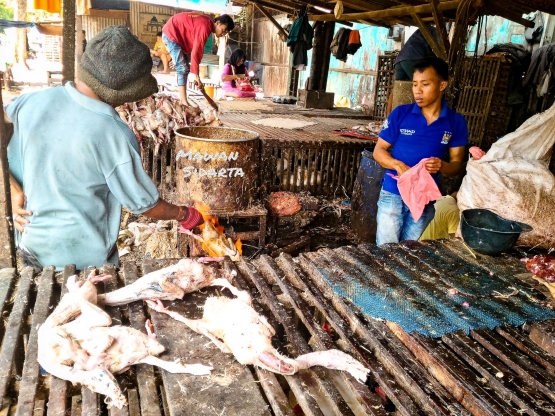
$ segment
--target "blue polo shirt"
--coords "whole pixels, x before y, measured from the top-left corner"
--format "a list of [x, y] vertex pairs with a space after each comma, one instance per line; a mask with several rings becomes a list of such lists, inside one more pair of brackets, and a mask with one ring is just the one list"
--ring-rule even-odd
[[[464, 146], [468, 143], [468, 130], [465, 118], [448, 107], [445, 101], [442, 101], [442, 110], [437, 120], [428, 125], [426, 119], [423, 115], [420, 108], [416, 103], [396, 107], [383, 124], [379, 137], [393, 146], [392, 157], [412, 167], [419, 163], [422, 159], [432, 157], [444, 158], [449, 148], [454, 148]], [[399, 195], [397, 181], [386, 173], [397, 175], [395, 170], [387, 169], [382, 182], [384, 190]], [[438, 174], [433, 174], [434, 179], [438, 183]]]

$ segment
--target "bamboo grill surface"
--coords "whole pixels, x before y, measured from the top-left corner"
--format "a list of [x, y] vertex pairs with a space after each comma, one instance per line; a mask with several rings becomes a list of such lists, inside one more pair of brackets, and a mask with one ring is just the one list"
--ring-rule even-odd
[[[208, 339], [191, 331], [182, 324], [153, 312], [151, 316], [160, 341], [168, 350], [160, 357], [169, 361], [180, 357], [186, 363], [211, 362], [215, 368], [211, 376], [202, 377], [169, 374], [147, 365], [134, 366], [131, 372], [117, 378], [129, 401], [127, 409], [106, 411], [102, 398], [88, 390], [41, 373], [37, 361], [36, 331], [58, 301], [64, 289], [61, 284], [75, 271], [71, 265], [59, 274], [47, 267], [38, 277], [27, 267], [18, 278], [12, 269], [0, 270], [0, 307], [5, 318], [0, 330], [3, 341], [0, 351], [0, 364], [5, 371], [0, 376], [0, 399], [3, 407], [12, 406], [11, 411], [19, 415], [213, 415], [294, 415], [287, 397], [291, 391], [306, 415], [322, 415], [324, 406], [334, 414], [388, 415], [373, 387], [377, 384], [386, 393], [400, 415], [461, 415], [465, 414], [486, 415], [546, 415], [555, 413], [555, 358], [530, 339], [532, 338], [548, 350], [555, 342], [555, 322], [548, 321], [519, 328], [506, 326], [490, 330], [472, 330], [468, 336], [458, 331], [436, 339], [406, 333], [394, 323], [366, 318], [351, 304], [332, 291], [306, 254], [294, 259], [287, 254], [274, 259], [264, 255], [253, 262], [224, 263], [220, 266], [238, 271], [234, 284], [240, 288], [250, 290], [255, 300], [255, 307], [277, 329], [274, 343], [281, 352], [292, 357], [315, 350], [339, 348], [363, 362], [372, 371], [367, 386], [357, 383], [347, 374], [316, 367], [285, 378], [261, 369], [238, 365], [232, 356], [221, 353]], [[507, 255], [497, 258], [478, 255], [474, 259], [459, 241], [443, 241], [432, 244], [435, 250], [470, 266], [480, 266], [496, 274], [514, 274], [526, 280], [523, 284], [535, 285], [519, 260]], [[105, 265], [102, 270], [115, 276], [99, 288], [102, 292], [132, 282], [145, 273], [177, 260], [149, 261], [138, 264], [128, 261], [117, 274], [111, 265]], [[144, 331], [144, 322], [149, 312], [140, 301], [126, 306], [107, 310], [114, 321]], [[202, 311], [199, 307], [206, 297], [228, 291], [214, 288], [209, 288], [186, 296], [185, 301], [164, 302], [191, 318], [200, 318]], [[420, 257], [426, 261], [426, 251]]]

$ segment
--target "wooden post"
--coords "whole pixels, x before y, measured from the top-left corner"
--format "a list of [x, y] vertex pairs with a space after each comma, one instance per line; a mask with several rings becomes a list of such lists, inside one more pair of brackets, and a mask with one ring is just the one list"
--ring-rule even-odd
[[9, 181], [9, 170], [7, 156], [7, 148], [11, 134], [11, 130], [7, 132], [4, 116], [2, 98], [0, 93], [0, 109], [1, 113], [0, 122], [0, 268], [12, 267], [16, 268], [15, 245], [14, 230], [12, 216], [11, 195]]
[[411, 14], [416, 26], [418, 26], [422, 34], [430, 46], [432, 50], [436, 55], [438, 57], [447, 62], [448, 57], [447, 52], [439, 45], [437, 41], [431, 33], [426, 24], [422, 21], [421, 17], [416, 14]]
[[75, 68], [79, 63], [83, 53], [83, 47], [82, 20], [82, 16], [76, 16], [75, 33], [76, 33], [75, 38]]
[[439, 0], [430, 0], [432, 7], [432, 11], [434, 20], [439, 37], [440, 41], [446, 56], [450, 55], [449, 54], [450, 44], [447, 32], [445, 20], [442, 11], [438, 10]]
[[62, 49], [63, 53], [62, 58], [62, 83], [64, 84], [69, 81], [74, 81], [75, 77], [75, 34], [76, 12], [76, 4], [75, 0], [64, 0], [63, 5], [63, 36]]
[[223, 36], [217, 39], [219, 39], [218, 57], [219, 55], [219, 71], [221, 75], [223, 73], [223, 69], [225, 65], [226, 61], [225, 57], [226, 53], [226, 36]]
[[333, 37], [335, 26], [335, 22], [316, 22], [313, 48], [308, 89], [311, 90], [326, 90], [327, 81], [329, 70], [329, 65], [331, 54], [330, 45]]

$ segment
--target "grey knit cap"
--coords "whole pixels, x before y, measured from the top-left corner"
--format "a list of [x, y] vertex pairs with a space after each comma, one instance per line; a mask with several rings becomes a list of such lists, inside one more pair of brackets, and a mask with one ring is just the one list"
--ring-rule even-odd
[[101, 100], [109, 104], [118, 105], [128, 102], [138, 101], [158, 92], [157, 81], [151, 74], [152, 60], [148, 46], [140, 41], [123, 25], [106, 27], [89, 41], [77, 71], [77, 77], [95, 92]]

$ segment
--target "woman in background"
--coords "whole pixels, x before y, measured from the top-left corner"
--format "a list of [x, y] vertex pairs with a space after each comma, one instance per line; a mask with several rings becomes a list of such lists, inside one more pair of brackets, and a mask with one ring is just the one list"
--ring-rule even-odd
[[221, 80], [223, 81], [223, 87], [224, 95], [229, 97], [244, 98], [255, 97], [256, 95], [254, 91], [244, 91], [238, 88], [237, 81], [245, 79], [249, 75], [244, 64], [246, 59], [245, 52], [241, 49], [235, 49], [231, 55], [222, 72]]

